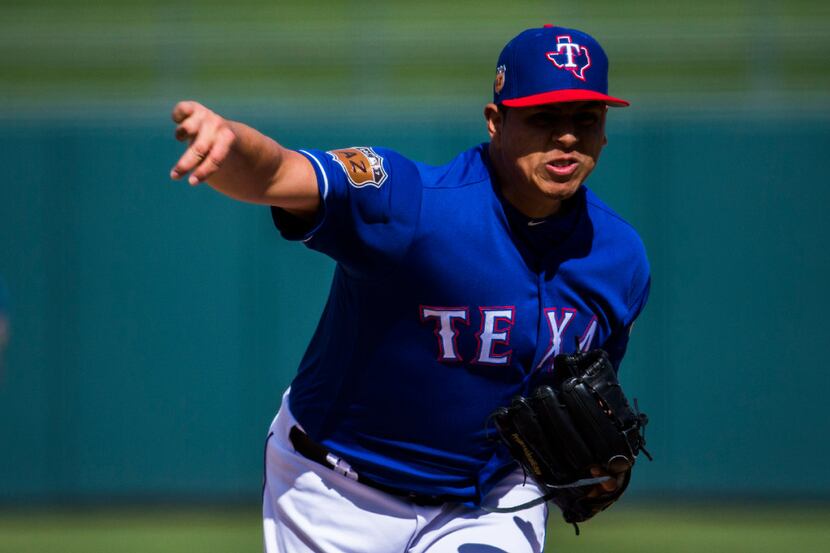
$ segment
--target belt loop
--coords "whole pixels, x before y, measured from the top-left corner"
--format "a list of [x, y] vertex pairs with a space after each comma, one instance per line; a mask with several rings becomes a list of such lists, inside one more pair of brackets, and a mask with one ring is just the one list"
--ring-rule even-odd
[[348, 478], [356, 481], [358, 480], [358, 476], [357, 472], [353, 470], [349, 463], [337, 456], [328, 452], [325, 459], [334, 471]]

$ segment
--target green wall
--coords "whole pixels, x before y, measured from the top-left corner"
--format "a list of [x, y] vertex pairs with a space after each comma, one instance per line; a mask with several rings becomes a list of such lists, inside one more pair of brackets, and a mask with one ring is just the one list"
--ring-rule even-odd
[[[123, 499], [256, 499], [264, 434], [322, 308], [333, 264], [300, 245], [283, 242], [272, 228], [267, 209], [228, 201], [204, 186], [194, 189], [166, 177], [180, 150], [165, 118], [156, 120], [64, 122], [11, 119], [0, 125], [0, 156], [5, 175], [0, 188], [0, 267], [12, 299], [12, 337], [0, 386], [0, 502]], [[589, 185], [640, 229], [652, 259], [654, 284], [651, 301], [637, 326], [623, 370], [623, 382], [651, 418], [647, 437], [656, 462], [639, 467], [633, 494], [667, 497], [695, 495], [830, 498], [830, 475], [819, 468], [830, 453], [825, 398], [830, 381], [823, 357], [830, 268], [824, 214], [830, 195], [823, 157], [830, 144], [828, 121], [778, 117], [764, 119], [642, 116], [633, 111], [611, 113], [609, 144]], [[292, 147], [387, 144], [415, 158], [437, 163], [485, 137], [477, 117], [373, 120], [359, 117], [336, 127], [325, 121], [283, 123], [263, 118], [248, 119]]]

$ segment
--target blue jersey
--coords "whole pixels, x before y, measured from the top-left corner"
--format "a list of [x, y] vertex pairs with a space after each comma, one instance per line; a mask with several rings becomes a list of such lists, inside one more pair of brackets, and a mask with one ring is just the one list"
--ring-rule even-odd
[[644, 248], [634, 229], [583, 186], [553, 217], [532, 221], [507, 204], [494, 184], [485, 144], [463, 153], [445, 166], [434, 167], [414, 162], [391, 150], [364, 147], [330, 151], [303, 151], [314, 167], [322, 200], [318, 220], [310, 231], [284, 212], [273, 208], [274, 221], [285, 237], [304, 241], [307, 246], [333, 258], [337, 263], [327, 304], [291, 387], [290, 404], [293, 414], [310, 436], [344, 458], [360, 473], [389, 486], [423, 494], [453, 495], [474, 503], [515, 465], [486, 425], [489, 414], [518, 394], [524, 394], [553, 370], [553, 358], [560, 353], [604, 347], [618, 366], [626, 348], [630, 327], [646, 301], [650, 279]]

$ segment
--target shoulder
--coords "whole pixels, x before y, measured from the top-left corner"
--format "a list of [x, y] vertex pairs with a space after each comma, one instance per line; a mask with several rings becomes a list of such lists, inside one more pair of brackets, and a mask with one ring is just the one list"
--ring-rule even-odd
[[626, 302], [632, 312], [639, 312], [647, 296], [651, 278], [650, 267], [645, 246], [640, 236], [632, 225], [586, 188], [586, 206], [593, 230], [593, 250], [614, 267], [611, 272], [619, 276], [621, 283], [626, 283]]
[[589, 189], [585, 188], [585, 194], [587, 211], [595, 230], [595, 240], [600, 240], [628, 252], [632, 255], [645, 261], [646, 255], [645, 247], [641, 238], [635, 228], [627, 221], [598, 197]]
[[424, 188], [437, 189], [460, 188], [479, 183], [489, 181], [490, 176], [487, 161], [486, 144], [481, 144], [459, 154], [448, 163], [440, 166], [434, 166], [423, 163], [416, 163]]

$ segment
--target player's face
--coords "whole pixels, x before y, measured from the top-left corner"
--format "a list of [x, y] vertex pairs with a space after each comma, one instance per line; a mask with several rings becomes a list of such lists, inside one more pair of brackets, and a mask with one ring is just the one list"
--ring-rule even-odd
[[505, 198], [526, 215], [533, 217], [541, 217], [554, 213], [562, 202], [575, 193], [594, 168], [605, 143], [605, 124], [606, 106], [600, 102], [570, 102], [523, 108], [510, 108], [507, 113], [500, 113], [494, 104], [489, 104], [485, 109], [491, 140], [490, 154]]

